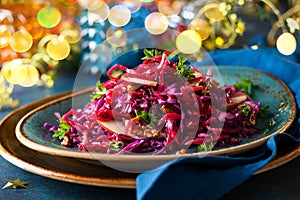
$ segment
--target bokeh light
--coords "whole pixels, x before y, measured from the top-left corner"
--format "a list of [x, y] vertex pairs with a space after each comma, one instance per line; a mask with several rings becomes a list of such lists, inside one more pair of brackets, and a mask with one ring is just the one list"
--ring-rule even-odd
[[61, 0], [62, 2], [68, 5], [72, 5], [77, 3], [77, 0]]
[[157, 2], [157, 7], [159, 12], [164, 14], [168, 16], [174, 15], [178, 15], [180, 12], [183, 5], [183, 2], [179, 0], [170, 1], [168, 0], [161, 0]]
[[37, 19], [39, 23], [42, 27], [48, 28], [52, 28], [58, 25], [61, 19], [61, 14], [59, 10], [55, 8], [50, 6], [47, 6], [41, 9], [40, 9], [37, 15]]
[[197, 31], [200, 35], [203, 41], [204, 40], [205, 40], [210, 36], [212, 28], [206, 20], [202, 19], [195, 19], [189, 24], [191, 25], [187, 28], [189, 29]]
[[9, 45], [9, 44], [11, 33], [8, 29], [8, 27], [4, 25], [1, 25], [0, 28], [0, 48], [3, 48]]
[[97, 9], [102, 6], [102, 4], [106, 3], [102, 0], [91, 0], [93, 1], [88, 1], [89, 3], [90, 4], [86, 7], [90, 10], [94, 10]]
[[190, 54], [195, 53], [199, 51], [202, 45], [202, 39], [200, 35], [194, 30], [187, 30], [182, 32], [177, 36], [176, 41], [176, 46], [179, 52], [186, 54]]
[[11, 49], [10, 46], [6, 46], [8, 47], [1, 48], [0, 61], [1, 62], [3, 63], [19, 57], [21, 53], [18, 53]]
[[129, 22], [131, 18], [131, 13], [129, 9], [126, 6], [122, 5], [117, 5], [113, 7], [110, 10], [108, 18], [109, 21], [113, 26], [118, 27], [124, 26], [129, 23]]
[[36, 84], [39, 80], [39, 72], [36, 67], [31, 64], [23, 64], [22, 67], [26, 69], [26, 75], [24, 80], [20, 81], [19, 82], [18, 84], [24, 87], [30, 87]]
[[297, 42], [293, 34], [286, 32], [282, 34], [277, 38], [276, 44], [278, 51], [284, 55], [290, 55], [294, 53], [296, 49], [297, 45]]
[[132, 12], [130, 13], [134, 13], [136, 12], [140, 9], [142, 5], [142, 1], [140, 0], [125, 0], [120, 3], [120, 4], [125, 6]]
[[99, 6], [92, 9], [88, 9], [88, 17], [90, 21], [95, 22], [102, 22], [106, 20], [108, 18], [109, 14], [109, 6], [104, 2], [102, 2]]
[[3, 72], [4, 77], [8, 83], [13, 84], [17, 84], [25, 80], [26, 79], [26, 75], [27, 71], [25, 66], [23, 65], [22, 64], [22, 60], [20, 59], [16, 59], [10, 62], [5, 63], [2, 69], [2, 74]]
[[44, 28], [40, 26], [40, 25], [35, 17], [33, 17], [28, 19], [26, 24], [24, 24], [25, 29], [30, 33], [33, 39], [38, 39], [42, 37], [44, 32]]
[[215, 42], [216, 46], [221, 47], [222, 47], [225, 42], [225, 40], [220, 36], [218, 36], [215, 40]]
[[47, 46], [47, 53], [49, 56], [51, 58], [55, 60], [62, 60], [66, 58], [70, 53], [70, 46], [68, 42], [66, 41], [64, 37], [60, 36], [59, 37], [51, 39], [48, 43]]
[[102, 0], [78, 0], [79, 5], [83, 8], [92, 10], [95, 9], [96, 9], [101, 6], [102, 2], [103, 3], [105, 2]]
[[76, 43], [80, 41], [81, 37], [81, 36], [80, 32], [76, 29], [65, 29], [67, 30], [63, 30], [60, 34], [60, 36], [63, 36], [68, 43]]
[[168, 21], [167, 17], [163, 14], [158, 12], [153, 12], [146, 17], [145, 22], [145, 27], [148, 32], [154, 35], [159, 35], [165, 32], [168, 28]]
[[220, 3], [207, 3], [204, 8], [205, 11], [204, 12], [205, 16], [209, 19], [213, 21], [220, 21], [224, 19], [225, 17], [219, 7], [219, 5], [223, 5]]
[[127, 35], [123, 28], [119, 28], [109, 27], [106, 33], [107, 42], [111, 44], [112, 46], [121, 47], [126, 45], [127, 41]]
[[29, 50], [32, 46], [33, 42], [33, 38], [32, 38], [31, 34], [30, 34], [26, 31], [18, 31], [11, 35], [10, 42], [10, 46], [14, 51], [19, 52], [25, 52]]

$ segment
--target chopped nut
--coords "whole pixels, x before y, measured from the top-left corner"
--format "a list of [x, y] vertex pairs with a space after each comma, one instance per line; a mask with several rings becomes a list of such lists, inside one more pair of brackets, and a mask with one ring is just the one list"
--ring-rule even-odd
[[155, 138], [160, 136], [160, 135], [159, 131], [156, 130], [152, 128], [148, 128], [144, 130], [144, 136], [148, 138]]
[[135, 89], [132, 85], [128, 84], [130, 85], [127, 85], [126, 89], [128, 90], [126, 91], [134, 91]]
[[137, 136], [143, 136], [144, 134], [145, 133], [141, 130], [140, 129], [137, 133]]
[[162, 111], [166, 113], [174, 112], [174, 110], [170, 107], [166, 105], [163, 105], [161, 108]]
[[256, 124], [255, 115], [254, 113], [251, 113], [249, 119], [249, 123], [250, 121], [251, 125], [255, 125]]
[[187, 153], [186, 149], [181, 149], [181, 150], [176, 152], [176, 155], [180, 155], [187, 154]]
[[72, 146], [72, 141], [70, 137], [66, 135], [63, 137], [63, 142], [62, 140], [61, 145], [68, 147]]

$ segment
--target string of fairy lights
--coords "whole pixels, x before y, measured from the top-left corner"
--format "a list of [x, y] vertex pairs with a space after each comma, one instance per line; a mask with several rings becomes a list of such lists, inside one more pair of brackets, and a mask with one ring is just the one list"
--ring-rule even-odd
[[63, 0], [41, 1], [10, 1], [0, 1], [0, 98], [0, 109], [5, 106], [16, 107], [19, 101], [12, 98], [14, 86], [29, 87], [37, 85], [43, 85], [49, 87], [53, 86], [55, 79], [55, 72], [59, 67], [63, 67], [68, 64], [74, 65], [73, 59], [78, 61], [78, 56], [91, 51], [99, 44], [105, 40], [113, 47], [120, 48], [125, 47], [130, 39], [126, 33], [130, 29], [140, 25], [151, 35], [159, 36], [171, 29], [178, 33], [174, 41], [176, 47], [179, 52], [185, 54], [195, 54], [202, 48], [209, 50], [230, 48], [236, 44], [236, 40], [245, 33], [247, 24], [239, 17], [238, 9], [252, 5], [258, 5], [261, 14], [272, 14], [276, 19], [266, 37], [267, 44], [274, 45], [282, 55], [291, 55], [296, 51], [297, 47], [296, 35], [298, 34], [300, 19], [300, 5], [295, 2], [284, 14], [275, 6], [278, 1], [272, 0], [249, 1], [243, 0], [210, 1], [158, 0]]

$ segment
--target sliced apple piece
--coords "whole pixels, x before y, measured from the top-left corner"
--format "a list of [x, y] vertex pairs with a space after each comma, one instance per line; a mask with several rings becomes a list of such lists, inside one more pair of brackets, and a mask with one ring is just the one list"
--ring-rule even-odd
[[115, 120], [109, 121], [104, 121], [106, 122], [98, 120], [97, 119], [98, 124], [105, 129], [113, 133], [118, 134], [124, 134], [125, 132], [126, 127], [125, 127], [123, 123], [119, 121], [113, 121]]
[[122, 76], [121, 79], [128, 82], [140, 84], [144, 85], [155, 86], [157, 85], [157, 82], [149, 80], [137, 78], [131, 77], [126, 77]]
[[229, 110], [235, 108], [240, 104], [249, 99], [249, 97], [246, 93], [242, 92], [237, 92], [235, 95], [230, 98], [230, 102], [226, 105], [226, 108]]

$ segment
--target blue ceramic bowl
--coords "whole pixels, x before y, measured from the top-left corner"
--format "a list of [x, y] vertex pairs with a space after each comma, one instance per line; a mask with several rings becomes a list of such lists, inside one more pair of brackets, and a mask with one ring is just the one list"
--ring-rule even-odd
[[[295, 101], [293, 95], [287, 86], [282, 81], [271, 75], [262, 71], [252, 68], [233, 66], [223, 66], [218, 68], [225, 84], [231, 85], [240, 80], [241, 77], [246, 78], [250, 78], [257, 87], [254, 87], [251, 96], [253, 100], [261, 103], [261, 105], [269, 105], [270, 109], [266, 112], [266, 117], [258, 119], [257, 127], [262, 130], [260, 134], [257, 134], [253, 137], [243, 139], [239, 145], [226, 147], [214, 150], [207, 153], [216, 155], [237, 153], [243, 151], [256, 147], [266, 141], [268, 138], [277, 133], [286, 131], [292, 124], [293, 120], [295, 119], [296, 109]], [[71, 107], [73, 102], [79, 103], [78, 107], [82, 107], [85, 103], [89, 101], [90, 90], [85, 90], [61, 98], [50, 102], [32, 111], [22, 118], [18, 124], [16, 130], [16, 134], [21, 143], [22, 143], [28, 147], [45, 153], [56, 155], [89, 159], [110, 159], [116, 155], [106, 155], [104, 154], [90, 155], [91, 153], [80, 152], [73, 148], [68, 148], [61, 146], [58, 140], [54, 138], [42, 128], [45, 123], [57, 124], [54, 114], [55, 112], [66, 113]], [[164, 158], [166, 155], [158, 155], [157, 157]], [[171, 158], [177, 155], [167, 155]], [[129, 155], [117, 155], [120, 157]], [[148, 157], [140, 155], [141, 158]]]

